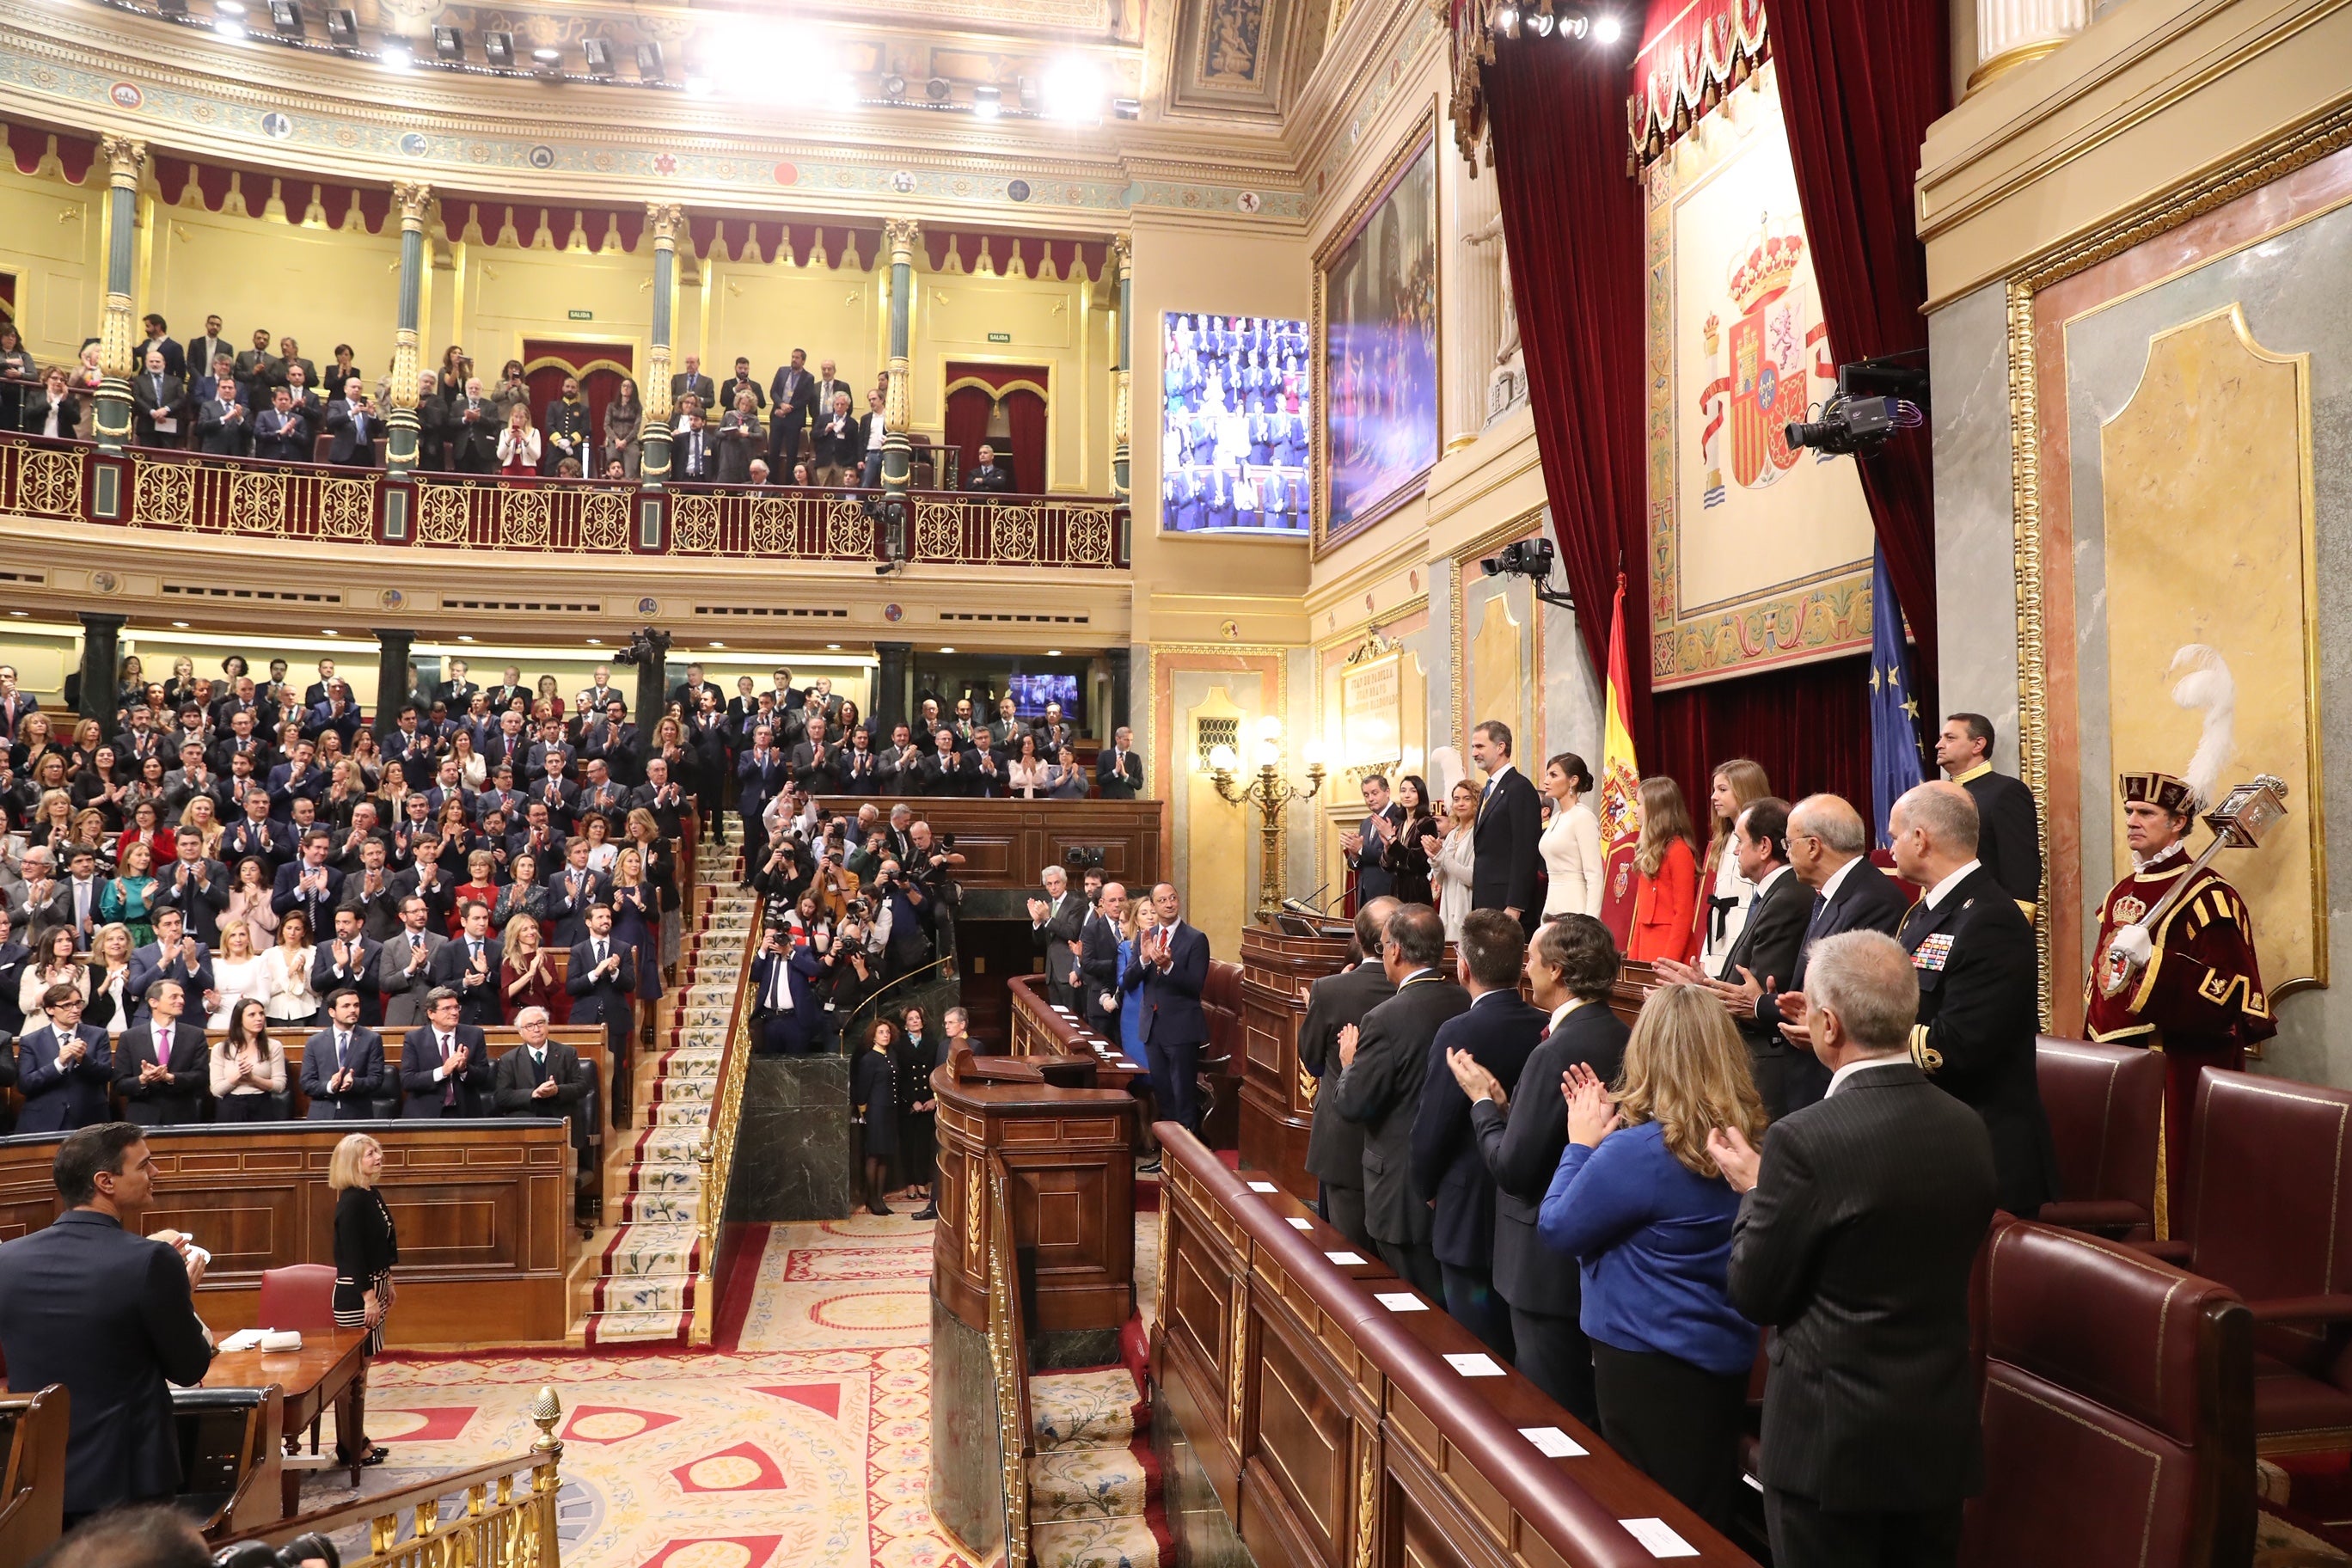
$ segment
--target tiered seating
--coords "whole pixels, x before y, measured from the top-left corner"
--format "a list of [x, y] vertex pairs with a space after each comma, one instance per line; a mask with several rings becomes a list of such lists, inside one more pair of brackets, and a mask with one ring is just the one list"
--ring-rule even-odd
[[698, 909], [682, 943], [677, 996], [665, 1050], [644, 1052], [636, 1066], [632, 1123], [615, 1133], [621, 1153], [605, 1172], [606, 1212], [615, 1222], [602, 1245], [589, 1286], [582, 1338], [588, 1343], [683, 1342], [694, 1318], [696, 1281], [703, 1262], [704, 1171], [697, 1154], [707, 1140], [732, 1011], [756, 917], [757, 897], [740, 888], [740, 820], [729, 817], [724, 838], [706, 839], [698, 848]]

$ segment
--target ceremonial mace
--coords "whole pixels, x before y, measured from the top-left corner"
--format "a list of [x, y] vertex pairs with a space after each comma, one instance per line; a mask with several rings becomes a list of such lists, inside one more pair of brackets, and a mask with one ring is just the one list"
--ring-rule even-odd
[[2208, 865], [2223, 847], [2256, 847], [2265, 832], [2286, 816], [2287, 784], [2275, 775], [2259, 774], [2250, 783], [2234, 787], [2220, 805], [2202, 818], [2215, 835], [2209, 846], [2154, 905], [2137, 921], [2120, 930], [2103, 957], [2099, 977], [2102, 994], [2112, 998], [2129, 986], [2148, 962], [2125, 947], [2124, 937], [2134, 931], [2147, 935], [2173, 908], [2194, 879], [2194, 873]]

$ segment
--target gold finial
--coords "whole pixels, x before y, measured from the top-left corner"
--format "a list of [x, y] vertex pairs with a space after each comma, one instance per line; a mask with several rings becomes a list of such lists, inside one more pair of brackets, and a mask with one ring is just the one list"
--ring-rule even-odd
[[541, 1436], [531, 1448], [534, 1453], [559, 1455], [562, 1446], [554, 1435], [554, 1429], [562, 1414], [559, 1398], [551, 1385], [541, 1385], [527, 1409], [530, 1417], [540, 1429]]

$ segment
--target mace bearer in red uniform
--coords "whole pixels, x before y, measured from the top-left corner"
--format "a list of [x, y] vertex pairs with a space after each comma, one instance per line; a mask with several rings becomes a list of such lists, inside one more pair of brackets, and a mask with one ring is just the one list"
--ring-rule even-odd
[[2179, 1190], [2198, 1076], [2208, 1067], [2243, 1069], [2248, 1047], [2277, 1033], [2260, 971], [2250, 915], [2237, 889], [2206, 863], [2225, 844], [2251, 845], [2263, 826], [2276, 819], [2284, 785], [2266, 777], [2235, 791], [2209, 818], [2217, 834], [2206, 855], [2192, 860], [2186, 841], [2200, 798], [2189, 782], [2161, 772], [2122, 774], [2120, 786], [2134, 869], [2113, 887], [2102, 908], [2095, 963], [2086, 989], [2086, 1027], [2091, 1039], [2104, 1043], [2141, 1042], [2166, 1054], [2167, 1096], [2162, 1133], [2168, 1192]]

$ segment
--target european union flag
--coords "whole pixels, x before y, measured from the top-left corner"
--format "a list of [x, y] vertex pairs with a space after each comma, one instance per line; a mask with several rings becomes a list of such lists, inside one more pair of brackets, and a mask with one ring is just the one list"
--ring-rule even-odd
[[1874, 548], [1873, 583], [1873, 651], [1869, 675], [1875, 842], [1883, 849], [1890, 845], [1887, 824], [1895, 801], [1927, 777], [1917, 729], [1918, 710], [1902, 614], [1888, 574], [1883, 550]]

